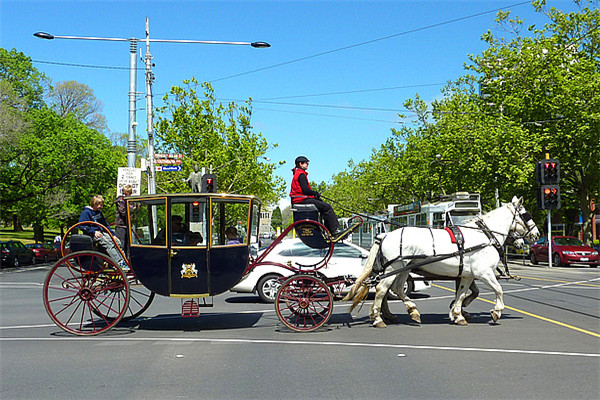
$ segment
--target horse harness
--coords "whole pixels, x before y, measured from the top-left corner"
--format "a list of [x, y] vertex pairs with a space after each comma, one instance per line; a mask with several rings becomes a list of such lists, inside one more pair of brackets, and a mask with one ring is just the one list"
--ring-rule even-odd
[[[372, 280], [375, 284], [388, 277], [429, 264], [449, 258], [455, 257], [459, 256], [459, 271], [458, 276], [462, 275], [464, 264], [464, 254], [467, 253], [477, 251], [491, 245], [496, 249], [504, 266], [504, 272], [497, 267], [497, 269], [501, 276], [511, 277], [508, 266], [506, 261], [505, 252], [501, 244], [483, 220], [479, 219], [476, 222], [478, 228], [489, 238], [489, 243], [484, 243], [466, 248], [464, 246], [464, 237], [458, 226], [452, 226], [444, 228], [451, 236], [451, 241], [457, 245], [457, 251], [450, 253], [436, 255], [435, 248], [435, 241], [432, 240], [433, 256], [424, 255], [422, 254], [416, 255], [402, 256], [402, 241], [404, 230], [401, 231], [399, 248], [400, 254], [392, 260], [385, 260], [380, 247], [378, 254], [373, 270], [379, 273]], [[387, 267], [400, 259], [406, 259], [410, 260], [408, 264], [402, 268], [387, 273], [383, 273]], [[383, 238], [377, 237], [375, 240], [376, 244], [380, 246]], [[430, 231], [433, 240], [433, 233], [431, 228], [426, 228]], [[512, 218], [516, 218], [516, 211]], [[513, 238], [509, 234], [507, 237]], [[415, 260], [421, 259], [420, 262]]]

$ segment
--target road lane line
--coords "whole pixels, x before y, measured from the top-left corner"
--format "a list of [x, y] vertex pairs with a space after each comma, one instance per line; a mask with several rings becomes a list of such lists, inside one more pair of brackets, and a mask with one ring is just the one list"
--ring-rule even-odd
[[248, 339], [230, 338], [163, 338], [157, 337], [147, 338], [83, 337], [61, 337], [13, 338], [0, 338], [0, 342], [52, 341], [81, 341], [104, 342], [129, 342], [136, 343], [143, 342], [196, 343], [200, 342], [204, 343], [245, 344], [259, 344], [313, 346], [333, 346], [363, 348], [379, 348], [402, 349], [427, 350], [455, 351], [470, 352], [495, 353], [540, 355], [561, 356], [570, 356], [596, 358], [600, 358], [600, 354], [594, 353], [559, 352], [555, 351], [508, 349], [465, 347], [420, 345], [350, 342], [345, 342], [323, 341], [322, 342], [299, 340]]
[[[600, 288], [600, 285], [596, 285], [594, 284], [588, 283], [585, 281], [576, 282], [572, 282], [561, 280], [542, 278], [523, 276], [520, 275], [519, 277], [522, 278], [536, 280], [547, 281], [552, 282], [565, 283], [584, 286], [595, 287]], [[590, 280], [591, 281], [596, 281], [600, 279], [600, 278], [595, 278]]]
[[[513, 311], [517, 312], [554, 324], [583, 333], [589, 335], [600, 338], [600, 334], [595, 332], [590, 331], [580, 328], [558, 321], [554, 320], [535, 314], [529, 312], [505, 305], [505, 308]], [[436, 284], [432, 284], [432, 286], [453, 292], [456, 290], [448, 288]], [[476, 299], [482, 301], [492, 304], [495, 304], [495, 301], [488, 300], [480, 297]]]

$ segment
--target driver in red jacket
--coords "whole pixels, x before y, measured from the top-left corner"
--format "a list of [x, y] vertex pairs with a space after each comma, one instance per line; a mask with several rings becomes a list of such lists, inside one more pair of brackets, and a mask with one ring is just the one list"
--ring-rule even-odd
[[304, 156], [300, 156], [295, 159], [295, 166], [292, 170], [294, 175], [292, 181], [290, 195], [292, 204], [314, 204], [320, 213], [325, 226], [329, 231], [334, 239], [340, 236], [343, 232], [340, 227], [337, 217], [331, 205], [322, 201], [318, 192], [311, 189], [307, 176], [308, 172], [309, 159]]

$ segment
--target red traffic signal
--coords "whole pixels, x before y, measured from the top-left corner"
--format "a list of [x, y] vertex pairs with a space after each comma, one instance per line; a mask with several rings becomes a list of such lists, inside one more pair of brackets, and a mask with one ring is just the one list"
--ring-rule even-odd
[[557, 185], [544, 185], [539, 188], [538, 195], [538, 205], [541, 209], [548, 210], [561, 209], [560, 187]]
[[557, 185], [560, 181], [560, 165], [558, 160], [554, 159], [545, 159], [536, 163], [536, 180], [538, 184], [545, 185]]
[[206, 174], [202, 176], [201, 181], [201, 192], [204, 193], [217, 193], [216, 175], [212, 174]]

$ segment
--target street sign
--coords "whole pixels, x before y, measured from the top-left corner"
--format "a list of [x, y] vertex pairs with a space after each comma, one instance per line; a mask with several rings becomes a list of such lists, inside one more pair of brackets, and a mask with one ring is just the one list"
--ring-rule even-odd
[[155, 164], [168, 165], [179, 165], [182, 163], [182, 159], [162, 158], [157, 158], [159, 159], [155, 159]]
[[117, 193], [119, 197], [122, 193], [122, 188], [127, 185], [131, 185], [132, 189], [132, 195], [140, 195], [141, 175], [141, 168], [135, 168], [119, 167], [118, 170]]
[[159, 153], [155, 153], [154, 156], [155, 159], [182, 159], [184, 155], [180, 154], [171, 154]]
[[155, 167], [155, 168], [157, 172], [174, 172], [181, 171], [182, 169], [181, 165], [164, 165], [160, 166], [161, 165]]

